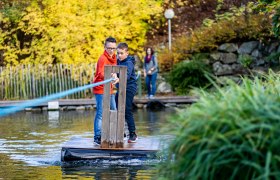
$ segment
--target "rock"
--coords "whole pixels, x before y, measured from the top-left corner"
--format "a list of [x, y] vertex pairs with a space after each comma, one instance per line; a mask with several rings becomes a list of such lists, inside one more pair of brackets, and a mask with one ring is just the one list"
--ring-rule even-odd
[[257, 49], [255, 49], [252, 53], [251, 55], [256, 58], [258, 58], [262, 57], [262, 53]]
[[70, 110], [76, 110], [76, 106], [68, 106], [67, 108], [68, 112]]
[[61, 111], [66, 111], [67, 110], [67, 106], [63, 106], [61, 107], [60, 108]]
[[172, 92], [171, 85], [169, 83], [165, 82], [161, 82], [158, 86], [157, 88], [157, 92], [162, 93], [168, 93]]
[[240, 64], [232, 64], [232, 66], [231, 66], [233, 71], [236, 73], [241, 74], [245, 73], [246, 71], [246, 69]]
[[238, 50], [238, 53], [241, 54], [251, 54], [256, 47], [258, 47], [259, 43], [258, 41], [249, 41], [251, 42], [246, 42], [241, 45]]
[[278, 42], [273, 42], [275, 43], [270, 44], [268, 51], [269, 55], [270, 54], [276, 51], [279, 44]]
[[256, 59], [254, 62], [255, 65], [257, 66], [261, 66], [265, 65], [265, 60], [263, 59]]
[[87, 110], [92, 110], [93, 108], [93, 106], [91, 105], [86, 105], [85, 108]]
[[136, 104], [137, 108], [141, 109], [145, 107], [144, 106], [143, 104]]
[[176, 107], [178, 105], [175, 103], [166, 103], [166, 107]]
[[220, 57], [220, 61], [224, 63], [225, 64], [229, 64], [237, 62], [237, 55], [233, 53], [221, 53]]
[[210, 56], [214, 61], [218, 61], [220, 58], [221, 54], [217, 52], [213, 53], [211, 53]]
[[222, 75], [228, 75], [233, 73], [233, 70], [230, 65], [226, 64], [223, 64], [219, 62], [217, 62], [213, 64], [213, 66], [214, 74], [219, 76]]
[[80, 106], [76, 107], [76, 110], [85, 110], [85, 107], [83, 106]]
[[222, 85], [227, 85], [229, 80], [234, 81], [236, 83], [240, 83], [241, 81], [241, 77], [231, 76], [221, 76], [220, 78], [219, 76], [219, 80], [218, 83]]
[[32, 107], [32, 111], [36, 112], [37, 111], [42, 111], [41, 108], [37, 107], [33, 108]]
[[218, 50], [224, 52], [231, 52], [229, 53], [236, 52], [238, 50], [238, 46], [236, 44], [232, 43], [224, 43], [226, 44], [222, 44], [222, 45], [218, 47]]

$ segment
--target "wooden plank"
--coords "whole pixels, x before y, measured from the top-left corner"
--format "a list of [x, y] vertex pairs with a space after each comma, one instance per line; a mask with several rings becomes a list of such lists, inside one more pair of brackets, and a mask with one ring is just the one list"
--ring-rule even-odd
[[116, 138], [117, 132], [117, 111], [115, 110], [111, 110], [109, 111], [110, 116], [109, 123], [110, 127], [109, 134], [109, 147], [111, 148], [115, 148], [116, 146], [116, 142], [117, 136]]
[[[103, 104], [102, 121], [102, 128], [101, 143], [101, 147], [104, 148], [108, 148], [109, 146], [109, 142], [110, 128], [109, 119], [110, 101], [110, 83], [106, 83], [104, 86], [103, 100]], [[111, 77], [112, 67], [110, 66], [105, 66], [104, 69], [104, 80], [108, 79]]]
[[103, 148], [93, 143], [93, 139], [91, 138], [74, 137], [72, 138], [68, 141], [63, 144], [62, 147], [67, 148], [87, 149], [93, 149], [104, 150], [109, 149], [117, 151], [130, 150], [151, 150], [156, 151], [160, 150], [162, 145], [166, 142], [166, 138], [167, 139], [173, 138], [169, 135], [163, 135], [161, 136], [142, 136], [138, 137], [138, 139], [136, 143], [132, 143], [124, 142], [124, 147], [122, 148], [113, 148], [107, 147], [109, 148]]
[[117, 132], [117, 148], [123, 148], [123, 137], [124, 133], [125, 117], [125, 112], [126, 96], [126, 92], [127, 74], [127, 67], [125, 66], [118, 66], [120, 67], [119, 80], [118, 100], [118, 120], [117, 125], [118, 123]]
[[119, 73], [120, 71], [120, 70], [119, 66], [112, 66], [112, 73]]
[[[59, 99], [59, 105], [62, 106], [71, 106], [88, 105], [94, 105], [96, 104], [95, 99]], [[199, 98], [193, 97], [182, 97], [182, 99], [176, 98], [172, 96], [171, 97], [167, 97], [159, 99], [155, 99], [155, 100], [159, 100], [163, 103], [189, 104], [195, 103], [198, 99]], [[7, 100], [9, 101], [0, 101], [0, 107], [3, 107], [12, 106], [17, 103], [22, 103], [26, 101], [26, 100], [13, 101]], [[152, 100], [146, 99], [134, 99], [134, 103], [139, 104], [147, 104], [147, 103]], [[47, 106], [47, 101], [46, 103], [42, 103], [42, 106]]]

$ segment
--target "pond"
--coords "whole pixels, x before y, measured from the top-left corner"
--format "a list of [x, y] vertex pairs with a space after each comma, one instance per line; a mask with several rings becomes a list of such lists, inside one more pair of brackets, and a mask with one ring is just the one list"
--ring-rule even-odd
[[[156, 165], [159, 163], [160, 159], [148, 160], [141, 160], [137, 159], [125, 160], [117, 160], [111, 161], [105, 160], [83, 161], [79, 162], [63, 163], [60, 160], [60, 155], [61, 145], [73, 137], [93, 137], [93, 119], [95, 111], [90, 110], [88, 111], [65, 111], [21, 112], [8, 116], [0, 118], [0, 179], [151, 179], [156, 173]], [[134, 112], [135, 119], [137, 128], [138, 136], [158, 136], [163, 135], [162, 128], [165, 127], [168, 117], [175, 113], [175, 109], [167, 108], [163, 111], [151, 111], [144, 109], [139, 109]]]

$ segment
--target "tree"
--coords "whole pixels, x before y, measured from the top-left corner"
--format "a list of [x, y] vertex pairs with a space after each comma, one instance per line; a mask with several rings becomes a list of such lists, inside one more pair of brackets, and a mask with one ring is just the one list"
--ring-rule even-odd
[[0, 50], [4, 52], [5, 64], [30, 63], [39, 64], [60, 63], [68, 63], [72, 64], [90, 62], [95, 62], [103, 50], [103, 42], [107, 36], [114, 36], [118, 42], [124, 41], [128, 43], [133, 53], [145, 44], [145, 35], [149, 28], [149, 22], [152, 16], [156, 16], [162, 12], [161, 1], [153, 0], [154, 1], [146, 0], [139, 1], [129, 0], [113, 0], [109, 1], [89, 0], [44, 0], [40, 1], [34, 1], [26, 8], [22, 17], [16, 27], [10, 30], [2, 40], [0, 36]]

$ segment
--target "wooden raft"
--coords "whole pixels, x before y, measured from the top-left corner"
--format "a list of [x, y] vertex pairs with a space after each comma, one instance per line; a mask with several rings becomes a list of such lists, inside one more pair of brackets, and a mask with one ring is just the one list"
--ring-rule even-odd
[[124, 139], [125, 115], [126, 89], [127, 66], [105, 66], [104, 79], [108, 79], [111, 77], [111, 73], [119, 73], [119, 78], [120, 80], [119, 85], [118, 110], [110, 110], [110, 82], [104, 85], [102, 124], [101, 146], [95, 145], [92, 138], [73, 138], [62, 146], [61, 155], [61, 160], [64, 161], [99, 159], [132, 158], [142, 158], [155, 157], [156, 152], [160, 149], [160, 142], [159, 138], [147, 137], [139, 137], [136, 143], [127, 143]]
[[63, 145], [61, 152], [61, 161], [70, 161], [83, 160], [106, 159], [115, 159], [146, 158], [155, 158], [160, 146], [160, 139], [155, 137], [139, 137], [136, 143], [127, 143], [127, 141], [124, 142], [124, 148], [102, 148], [98, 145], [94, 144], [92, 138], [73, 138], [69, 141]]

